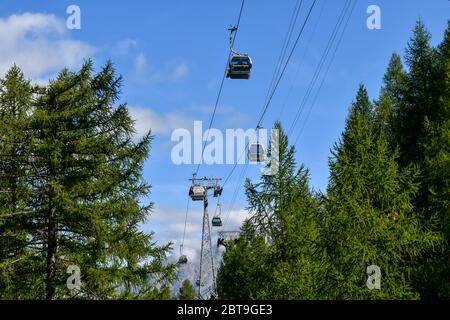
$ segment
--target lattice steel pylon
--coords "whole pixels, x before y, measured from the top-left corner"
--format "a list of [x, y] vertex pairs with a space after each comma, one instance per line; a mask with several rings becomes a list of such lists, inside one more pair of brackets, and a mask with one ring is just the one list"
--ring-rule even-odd
[[208, 210], [208, 197], [207, 192], [205, 192], [203, 221], [201, 250], [200, 263], [199, 279], [200, 281], [198, 289], [198, 299], [206, 299], [212, 295], [216, 296], [216, 279], [214, 261], [212, 249], [211, 236], [211, 230], [209, 217]]
[[222, 189], [219, 185], [220, 179], [203, 178], [197, 179], [194, 174], [193, 178], [191, 179], [192, 185], [189, 193], [192, 199], [195, 201], [203, 200], [204, 205], [201, 249], [199, 273], [199, 277], [196, 283], [198, 287], [198, 299], [207, 299], [217, 296], [216, 287], [216, 272], [214, 264], [214, 258], [211, 240], [211, 226], [208, 211], [208, 190], [213, 189], [214, 191], [214, 197], [221, 196]]

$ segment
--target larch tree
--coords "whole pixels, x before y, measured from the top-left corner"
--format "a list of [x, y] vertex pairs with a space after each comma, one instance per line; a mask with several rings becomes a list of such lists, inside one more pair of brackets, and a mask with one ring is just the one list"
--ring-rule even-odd
[[42, 284], [42, 278], [33, 272], [37, 262], [35, 258], [37, 251], [32, 241], [28, 237], [33, 212], [29, 206], [29, 199], [34, 194], [30, 186], [30, 181], [36, 173], [33, 166], [34, 159], [31, 144], [31, 115], [33, 111], [33, 100], [36, 90], [24, 76], [18, 66], [14, 65], [7, 73], [4, 79], [0, 79], [0, 289], [0, 298], [8, 299], [15, 298], [25, 299], [40, 297], [34, 293]]
[[272, 263], [269, 246], [267, 245], [265, 237], [258, 232], [253, 224], [248, 220], [243, 223], [239, 239], [235, 241], [230, 241], [226, 243], [226, 251], [224, 254], [222, 263], [218, 271], [217, 280], [217, 289], [219, 299], [232, 300], [267, 299], [272, 298], [270, 284], [273, 284], [272, 279]]
[[[420, 296], [413, 286], [412, 273], [421, 255], [443, 240], [440, 236], [421, 227], [416, 213], [410, 201], [419, 188], [416, 182], [417, 170], [413, 167], [401, 169], [397, 163], [398, 152], [391, 150], [386, 133], [382, 129], [385, 122], [384, 112], [378, 111], [370, 101], [365, 87], [361, 85], [355, 101], [352, 105], [341, 141], [335, 146], [330, 163], [330, 178], [327, 195], [327, 215], [321, 237], [329, 260], [329, 267], [326, 271], [326, 291], [329, 299], [414, 299]], [[381, 269], [381, 290], [370, 290], [366, 285], [368, 279], [367, 268], [374, 265]], [[391, 102], [386, 95], [382, 95], [377, 108], [392, 109]]]
[[[71, 298], [90, 299], [139, 298], [159, 299], [175, 276], [175, 266], [166, 262], [166, 257], [171, 245], [155, 246], [152, 235], [142, 231], [140, 227], [152, 211], [152, 204], [146, 200], [150, 192], [150, 187], [142, 177], [143, 164], [148, 156], [152, 137], [149, 132], [140, 140], [136, 142], [134, 124], [124, 103], [117, 105], [122, 81], [109, 61], [97, 74], [93, 69], [93, 64], [90, 60], [85, 62], [79, 72], [64, 70], [46, 86], [39, 89], [33, 100], [29, 124], [31, 134], [26, 143], [30, 155], [21, 167], [32, 172], [25, 184], [32, 191], [32, 196], [25, 198], [24, 205], [29, 212], [23, 218], [26, 246], [32, 245], [33, 253], [29, 258], [34, 271], [27, 277], [39, 277], [40, 285], [35, 291], [36, 298], [55, 299]], [[78, 269], [81, 277], [68, 286], [70, 273]], [[19, 289], [16, 294], [18, 298], [22, 293]]]
[[[392, 90], [388, 90], [388, 94], [398, 105], [393, 114], [393, 121], [394, 143], [398, 144], [400, 153], [399, 162], [402, 167], [413, 165], [419, 169], [420, 175], [418, 180], [419, 189], [412, 201], [415, 208], [421, 218], [421, 224], [425, 227], [440, 233], [446, 240], [441, 247], [434, 250], [424, 257], [416, 281], [416, 286], [424, 299], [448, 298], [450, 294], [450, 282], [441, 280], [450, 278], [450, 251], [449, 247], [450, 203], [450, 118], [449, 81], [449, 27], [447, 27], [443, 41], [439, 47], [433, 48], [430, 43], [431, 36], [425, 27], [422, 21], [418, 21], [408, 44], [405, 57], [406, 64], [408, 68], [406, 72], [397, 72], [401, 77], [401, 86], [397, 86], [401, 95], [396, 95]], [[384, 82], [386, 88], [395, 87], [394, 77], [389, 77], [389, 81]]]
[[[296, 168], [295, 158], [295, 148], [289, 144], [287, 135], [283, 131], [281, 124], [277, 122], [274, 127], [279, 130], [279, 170], [273, 175], [263, 175], [258, 183], [254, 184], [247, 180], [245, 185], [248, 202], [248, 209], [251, 217], [245, 226], [237, 245], [228, 247], [224, 257], [224, 263], [219, 273], [219, 280], [226, 275], [229, 281], [236, 284], [236, 290], [239, 285], [239, 279], [244, 274], [252, 279], [252, 286], [246, 286], [244, 295], [224, 295], [227, 298], [282, 299], [309, 299], [317, 297], [317, 281], [320, 252], [317, 245], [318, 229], [318, 201], [309, 186], [309, 173], [303, 166]], [[237, 266], [238, 261], [242, 261], [241, 266]], [[227, 290], [225, 281], [223, 285], [225, 291]]]
[[182, 285], [179, 290], [178, 297], [177, 295], [178, 300], [194, 300], [197, 298], [197, 294], [194, 287], [188, 279], [185, 279], [182, 283]]

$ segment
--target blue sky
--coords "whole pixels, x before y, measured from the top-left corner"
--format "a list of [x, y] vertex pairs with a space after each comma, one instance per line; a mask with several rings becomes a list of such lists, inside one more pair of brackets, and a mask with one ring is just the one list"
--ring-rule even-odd
[[[173, 129], [183, 127], [191, 129], [193, 120], [202, 120], [206, 127], [209, 121], [228, 54], [228, 26], [235, 23], [241, 0], [213, 1], [188, 1], [176, 0], [158, 1], [26, 0], [21, 1], [1, 1], [0, 6], [0, 69], [2, 75], [13, 62], [17, 62], [35, 82], [44, 82], [64, 66], [76, 69], [86, 57], [93, 57], [97, 68], [110, 58], [124, 79], [121, 100], [128, 103], [141, 133], [151, 128], [155, 136], [151, 157], [145, 165], [145, 177], [153, 186], [151, 200], [155, 202], [155, 215], [144, 228], [156, 231], [158, 240], [179, 242], [181, 235], [190, 177], [196, 165], [173, 165], [169, 154], [173, 145], [169, 138]], [[359, 84], [364, 82], [372, 99], [376, 99], [389, 58], [394, 51], [403, 54], [416, 20], [421, 18], [433, 35], [432, 44], [440, 42], [449, 17], [450, 2], [446, 0], [421, 1], [417, 0], [375, 1], [358, 0], [343, 38], [308, 120], [303, 113], [291, 139], [295, 140], [302, 126], [303, 130], [296, 145], [298, 162], [304, 163], [311, 173], [311, 184], [315, 189], [324, 191], [327, 183], [329, 150], [339, 137], [344, 127], [346, 114]], [[254, 65], [250, 81], [226, 80], [213, 127], [222, 130], [229, 128], [251, 128], [255, 126], [263, 104], [296, 0], [246, 0], [236, 43], [236, 48], [251, 55]], [[319, 0], [265, 117], [263, 126], [269, 129], [279, 117], [287, 130], [291, 124], [292, 119], [307, 88], [345, 0]], [[190, 255], [195, 256], [200, 245], [199, 238], [201, 209], [199, 204], [191, 204], [187, 243]], [[73, 3], [81, 8], [81, 30], [65, 30], [66, 8]], [[370, 30], [366, 27], [367, 7], [376, 3], [381, 9], [381, 30]], [[237, 228], [245, 215], [245, 199], [241, 188], [228, 228]], [[230, 165], [202, 165], [199, 175], [204, 176], [225, 177], [231, 169]], [[222, 203], [226, 212], [238, 182], [239, 165], [223, 192]], [[305, 17], [312, 0], [304, 0], [295, 34]], [[254, 180], [258, 178], [258, 167], [250, 166], [246, 173]], [[306, 105], [306, 111], [311, 107], [311, 99]]]

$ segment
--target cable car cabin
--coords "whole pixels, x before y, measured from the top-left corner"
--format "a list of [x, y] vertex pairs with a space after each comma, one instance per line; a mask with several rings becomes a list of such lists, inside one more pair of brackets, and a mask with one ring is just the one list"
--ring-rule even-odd
[[186, 264], [188, 261], [187, 256], [185, 255], [181, 255], [178, 261], [179, 264]]
[[216, 216], [217, 217], [213, 217], [212, 222], [212, 226], [215, 227], [221, 227], [222, 225], [222, 221], [220, 217]]
[[252, 62], [250, 57], [247, 55], [233, 55], [230, 60], [228, 69], [227, 74], [226, 76], [231, 79], [249, 79], [252, 66]]
[[202, 186], [191, 186], [189, 193], [189, 195], [192, 199], [194, 201], [200, 201], [204, 200], [205, 188]]
[[251, 143], [249, 147], [248, 155], [249, 161], [254, 162], [260, 162], [264, 161], [264, 149], [261, 143]]

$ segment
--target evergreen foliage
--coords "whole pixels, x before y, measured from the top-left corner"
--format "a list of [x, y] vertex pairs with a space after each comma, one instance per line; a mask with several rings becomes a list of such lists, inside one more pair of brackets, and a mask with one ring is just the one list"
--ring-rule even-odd
[[[65, 69], [45, 87], [31, 87], [17, 67], [12, 68], [1, 83], [0, 104], [1, 127], [0, 207], [1, 247], [0, 272], [5, 283], [0, 290], [0, 297], [50, 299], [74, 298], [101, 299], [156, 297], [174, 277], [175, 265], [164, 263], [170, 246], [155, 247], [152, 240], [153, 235], [144, 233], [139, 227], [152, 211], [152, 204], [140, 203], [149, 195], [150, 187], [142, 178], [143, 163], [148, 156], [152, 137], [150, 132], [135, 143], [133, 122], [124, 103], [116, 106], [122, 81], [109, 61], [97, 74], [93, 69], [93, 63], [89, 59], [76, 74]], [[79, 266], [81, 273], [81, 290], [70, 290], [66, 287], [67, 269], [71, 265]]]
[[[335, 144], [329, 161], [330, 175], [327, 193], [323, 195], [312, 192], [308, 184], [308, 172], [302, 167], [295, 171], [294, 148], [288, 146], [288, 137], [282, 134], [280, 149], [281, 162], [279, 175], [262, 177], [259, 183], [246, 182], [246, 193], [252, 218], [245, 222], [237, 245], [229, 244], [219, 274], [219, 296], [228, 299], [450, 299], [450, 293], [450, 100], [450, 49], [449, 45], [450, 21], [441, 44], [435, 48], [430, 45], [431, 36], [420, 19], [414, 29], [405, 54], [406, 68], [398, 54], [393, 54], [385, 74], [378, 99], [371, 103], [367, 90], [361, 85], [351, 106], [342, 138]], [[375, 265], [381, 268], [381, 290], [369, 290], [367, 267]]]

